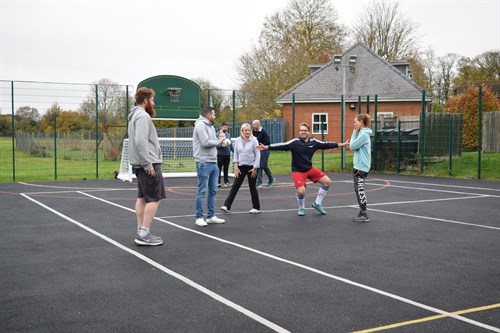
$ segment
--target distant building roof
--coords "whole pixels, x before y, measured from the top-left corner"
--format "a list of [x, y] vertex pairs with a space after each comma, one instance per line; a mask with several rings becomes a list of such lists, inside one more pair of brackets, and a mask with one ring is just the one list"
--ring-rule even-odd
[[[398, 62], [393, 65], [379, 56], [359, 42], [345, 52], [342, 56], [342, 65], [347, 64], [351, 55], [357, 55], [357, 62], [353, 73], [346, 67], [346, 81], [345, 100], [357, 100], [359, 96], [368, 96], [373, 97], [377, 95], [379, 101], [412, 101], [421, 100], [423, 89], [401, 70], [401, 66], [408, 64], [404, 62]], [[276, 98], [276, 102], [280, 104], [292, 103], [292, 94], [295, 94], [296, 103], [311, 102], [315, 103], [322, 102], [339, 102], [342, 94], [342, 78], [343, 68], [335, 65], [333, 59], [323, 66], [313, 65], [314, 70], [311, 74], [284, 93]], [[427, 100], [432, 96], [426, 96]]]

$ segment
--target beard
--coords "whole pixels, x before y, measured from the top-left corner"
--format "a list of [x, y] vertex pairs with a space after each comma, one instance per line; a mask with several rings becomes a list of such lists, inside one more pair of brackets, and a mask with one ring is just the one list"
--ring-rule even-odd
[[145, 107], [145, 111], [152, 117], [156, 115], [156, 112], [153, 105], [152, 104], [148, 102], [146, 106]]

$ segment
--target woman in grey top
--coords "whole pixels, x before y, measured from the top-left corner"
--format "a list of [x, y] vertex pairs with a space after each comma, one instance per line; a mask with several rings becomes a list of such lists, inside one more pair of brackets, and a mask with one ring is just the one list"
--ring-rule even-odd
[[256, 185], [257, 177], [257, 171], [260, 166], [260, 151], [257, 149], [258, 145], [258, 141], [252, 134], [252, 129], [249, 123], [245, 123], [241, 126], [240, 135], [234, 142], [234, 153], [233, 158], [235, 178], [229, 194], [225, 201], [224, 206], [220, 207], [222, 211], [229, 213], [233, 202], [246, 176], [248, 176], [248, 182], [251, 195], [252, 205], [253, 206], [249, 213], [260, 213], [260, 203]]

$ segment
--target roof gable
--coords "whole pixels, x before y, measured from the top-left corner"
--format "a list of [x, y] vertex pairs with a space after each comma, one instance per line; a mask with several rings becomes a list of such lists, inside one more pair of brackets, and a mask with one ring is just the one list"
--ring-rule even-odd
[[[345, 94], [346, 100], [357, 100], [358, 96], [377, 96], [379, 101], [384, 100], [421, 100], [423, 89], [398, 69], [366, 47], [361, 43], [357, 43], [342, 55], [342, 65], [347, 64], [350, 55], [357, 55], [357, 62], [353, 73], [346, 67]], [[295, 94], [296, 101], [308, 101], [312, 102], [329, 101], [340, 101], [342, 93], [342, 83], [343, 68], [335, 65], [333, 59], [321, 68], [315, 71], [276, 99], [278, 103], [284, 104], [292, 102], [292, 94]]]

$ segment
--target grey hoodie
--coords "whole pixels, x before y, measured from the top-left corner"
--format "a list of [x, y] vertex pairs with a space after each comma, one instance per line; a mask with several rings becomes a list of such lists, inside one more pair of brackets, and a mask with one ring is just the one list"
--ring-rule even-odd
[[196, 120], [193, 135], [193, 155], [195, 159], [195, 162], [217, 162], [217, 151], [216, 146], [221, 144], [221, 141], [218, 140], [215, 129], [209, 119], [201, 116]]
[[156, 129], [148, 113], [141, 107], [137, 106], [133, 106], [128, 117], [129, 122], [128, 127], [129, 146], [128, 151], [129, 161], [132, 166], [137, 167], [141, 167], [147, 170], [151, 168], [153, 163], [162, 163], [162, 155], [157, 134]]

